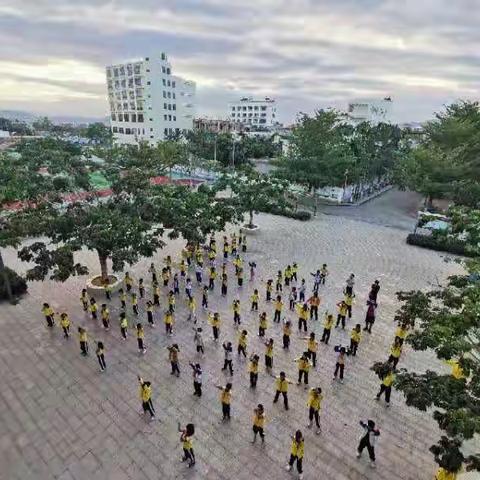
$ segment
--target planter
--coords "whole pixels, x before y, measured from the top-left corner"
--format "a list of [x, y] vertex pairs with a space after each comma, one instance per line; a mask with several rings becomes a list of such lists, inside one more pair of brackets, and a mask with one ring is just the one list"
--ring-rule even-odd
[[[100, 275], [91, 278], [87, 280], [86, 284], [86, 288], [89, 292], [100, 293], [104, 293], [104, 287]], [[123, 281], [117, 277], [113, 275], [109, 275], [109, 284], [112, 288], [112, 292], [116, 291], [122, 285]]]
[[242, 224], [241, 230], [243, 233], [250, 234], [254, 234], [259, 231], [260, 227], [257, 225], [251, 224], [253, 225], [248, 224], [244, 224], [243, 226]]

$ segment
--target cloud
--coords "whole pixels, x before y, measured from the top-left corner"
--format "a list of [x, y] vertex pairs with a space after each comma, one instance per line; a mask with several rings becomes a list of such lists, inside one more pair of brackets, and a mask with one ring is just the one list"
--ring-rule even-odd
[[[480, 87], [479, 23], [480, 13], [477, 0], [450, 1], [446, 0], [290, 0], [247, 0], [232, 2], [221, 0], [177, 0], [173, 2], [115, 0], [2, 0], [0, 7], [0, 41], [3, 45], [0, 60], [0, 107], [13, 104], [45, 113], [68, 112], [73, 114], [102, 115], [106, 112], [104, 66], [126, 58], [152, 55], [164, 50], [169, 54], [175, 73], [197, 81], [197, 111], [199, 115], [225, 116], [228, 101], [244, 95], [269, 95], [278, 99], [281, 120], [291, 122], [299, 110], [309, 112], [332, 105], [343, 108], [351, 98], [393, 96], [395, 117], [401, 121], [426, 119], [448, 102], [460, 98], [475, 98]], [[42, 92], [35, 101], [34, 91]]]

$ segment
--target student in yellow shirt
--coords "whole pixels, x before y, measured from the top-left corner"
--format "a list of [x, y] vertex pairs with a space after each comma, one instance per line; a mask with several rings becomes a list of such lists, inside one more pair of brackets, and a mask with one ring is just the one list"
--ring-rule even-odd
[[209, 289], [214, 291], [215, 281], [217, 275], [215, 267], [212, 266], [210, 269], [209, 274]]
[[329, 341], [329, 340], [334, 321], [334, 319], [333, 315], [327, 312], [325, 313], [324, 328], [321, 340], [321, 342], [324, 342], [327, 346]]
[[342, 302], [337, 303], [338, 310], [338, 314], [336, 323], [335, 327], [336, 329], [339, 325], [341, 321], [343, 330], [345, 327], [345, 321], [348, 310], [348, 307], [345, 301], [340, 301]]
[[267, 302], [271, 301], [271, 297], [273, 289], [273, 281], [272, 279], [268, 279], [266, 283], [266, 300]]
[[282, 336], [283, 343], [283, 347], [284, 349], [288, 349], [290, 344], [291, 326], [291, 322], [286, 320], [284, 321], [283, 332], [283, 338]]
[[42, 312], [45, 317], [47, 324], [48, 327], [53, 327], [55, 323], [54, 320], [54, 312], [53, 310], [48, 303], [43, 303], [42, 310]]
[[402, 345], [397, 337], [395, 340], [390, 350], [390, 355], [388, 359], [388, 362], [393, 364], [393, 369], [396, 369], [400, 357], [402, 352]]
[[321, 434], [321, 427], [319, 415], [322, 399], [323, 401], [322, 390], [319, 386], [316, 388], [311, 388], [310, 391], [307, 404], [309, 408], [309, 421], [308, 428], [312, 428], [313, 420], [314, 418], [317, 428], [316, 434]]
[[154, 263], [152, 262], [148, 270], [148, 271], [152, 276], [152, 283], [156, 283], [157, 281], [157, 273], [156, 268]]
[[255, 389], [257, 384], [258, 378], [259, 356], [254, 354], [253, 354], [250, 357], [249, 369], [250, 377], [250, 387]]
[[318, 297], [318, 292], [314, 292], [312, 296], [307, 301], [310, 306], [310, 319], [313, 320], [313, 319], [318, 320], [318, 309], [321, 301], [319, 295]]
[[162, 273], [161, 273], [164, 287], [167, 287], [169, 282], [170, 277], [170, 273], [168, 269], [169, 268], [164, 267], [163, 269], [162, 267]]
[[291, 279], [296, 282], [298, 281], [297, 277], [298, 267], [297, 263], [295, 261], [292, 265], [291, 270], [291, 275], [292, 273]]
[[253, 431], [254, 435], [253, 438], [252, 443], [255, 443], [256, 441], [257, 434], [259, 434], [263, 444], [265, 440], [264, 425], [265, 427], [265, 413], [264, 408], [262, 404], [258, 404], [258, 406], [254, 409], [253, 422]]
[[135, 315], [137, 315], [139, 314], [138, 307], [138, 299], [136, 293], [131, 292], [131, 302], [133, 311]]
[[269, 341], [265, 342], [266, 349], [265, 354], [265, 360], [266, 368], [270, 371], [273, 367], [273, 354], [274, 342], [273, 338], [270, 338]]
[[231, 407], [232, 383], [228, 383], [224, 386], [218, 385], [215, 387], [221, 390], [221, 394], [220, 398], [222, 406], [222, 412], [223, 416], [222, 421], [226, 421], [231, 419], [231, 410], [230, 405]]
[[155, 419], [155, 410], [153, 406], [152, 397], [151, 399], [152, 393], [151, 381], [144, 381], [139, 375], [138, 378], [140, 385], [140, 396], [142, 403], [142, 407], [144, 415], [149, 411], [151, 420]]
[[297, 469], [299, 476], [298, 475], [299, 480], [303, 480], [303, 469], [304, 445], [304, 439], [301, 431], [297, 430], [295, 434], [292, 438], [291, 455], [288, 463], [285, 470], [290, 471], [295, 463], [296, 462]]
[[145, 289], [144, 282], [143, 278], [140, 278], [139, 281], [139, 286], [138, 284], [140, 298], [142, 298], [142, 300], [145, 296]]
[[273, 321], [279, 323], [280, 323], [281, 319], [281, 314], [283, 307], [282, 297], [278, 294], [274, 303], [274, 316]]
[[133, 280], [129, 274], [129, 272], [126, 272], [124, 278], [124, 283], [126, 287], [127, 292], [130, 292], [132, 288], [133, 284]]
[[173, 314], [171, 310], [167, 310], [165, 313], [164, 318], [165, 327], [167, 335], [172, 336], [173, 334]]
[[195, 465], [195, 457], [193, 448], [192, 443], [192, 438], [194, 434], [195, 429], [194, 428], [194, 424], [188, 423], [185, 428], [181, 428], [179, 423], [178, 428], [181, 433], [180, 441], [182, 442], [183, 453], [182, 462], [189, 460], [188, 467], [190, 468]]
[[239, 299], [235, 299], [232, 303], [233, 317], [234, 323], [235, 325], [239, 325], [241, 324], [240, 311], [240, 301]]
[[409, 326], [407, 322], [405, 322], [400, 325], [397, 328], [395, 333], [395, 337], [399, 338], [400, 343], [403, 345], [404, 342], [408, 335], [408, 332]]
[[180, 273], [181, 277], [185, 277], [186, 275], [187, 266], [185, 262], [186, 261], [182, 259], [180, 263]]
[[88, 311], [88, 302], [89, 302], [88, 298], [88, 294], [86, 289], [82, 289], [80, 298], [82, 305], [84, 311]]
[[153, 292], [153, 304], [157, 306], [160, 306], [160, 289], [157, 282], [155, 282], [152, 284]]
[[147, 301], [146, 305], [147, 317], [148, 324], [152, 327], [156, 326], [155, 325], [154, 320], [154, 307], [152, 302], [151, 301]]
[[120, 315], [120, 323], [121, 335], [124, 340], [128, 339], [127, 338], [128, 322], [125, 312], [121, 312]]
[[224, 240], [223, 249], [223, 255], [224, 259], [227, 259], [229, 254], [230, 249], [229, 246], [228, 241]]
[[121, 303], [121, 307], [122, 309], [126, 309], [126, 299], [127, 297], [123, 289], [121, 287], [119, 290], [119, 298]]
[[285, 372], [281, 371], [279, 376], [272, 375], [276, 380], [276, 393], [274, 398], [273, 403], [277, 403], [279, 397], [281, 393], [284, 400], [284, 404], [285, 410], [289, 410], [288, 399], [288, 385], [293, 383], [292, 381], [286, 378]]
[[307, 346], [309, 358], [312, 360], [313, 367], [315, 368], [316, 366], [316, 359], [318, 347], [318, 343], [315, 338], [315, 334], [316, 333], [312, 332], [309, 337], [303, 337], [304, 340], [307, 340]]
[[304, 381], [305, 387], [306, 388], [308, 384], [308, 376], [309, 370], [311, 365], [309, 359], [309, 354], [308, 352], [304, 352], [301, 357], [295, 359], [296, 364], [297, 362], [299, 374], [298, 375], [298, 380], [297, 384], [300, 385], [303, 377]]
[[244, 275], [243, 269], [242, 267], [238, 267], [237, 274], [236, 272], [237, 280], [238, 287], [242, 287], [243, 285], [243, 273]]
[[169, 360], [171, 364], [171, 375], [175, 375], [178, 377], [180, 376], [179, 363], [179, 348], [178, 344], [171, 344], [173, 345], [167, 347], [167, 349], [169, 353]]
[[444, 362], [452, 367], [451, 375], [458, 380], [467, 378], [459, 362], [460, 361], [455, 359], [451, 359]]
[[238, 355], [243, 354], [246, 359], [247, 336], [248, 334], [247, 330], [243, 330], [240, 335], [238, 340], [238, 344], [237, 351]]
[[93, 320], [97, 320], [98, 305], [97, 304], [93, 296], [90, 299], [90, 304], [89, 309]]
[[278, 270], [276, 282], [276, 292], [282, 292], [283, 287], [282, 286], [282, 281], [283, 275], [281, 270]]
[[68, 313], [62, 313], [60, 316], [60, 324], [62, 328], [64, 333], [64, 337], [68, 339], [69, 338], [70, 322], [69, 318], [67, 314]]
[[266, 312], [262, 312], [259, 317], [259, 329], [258, 336], [262, 338], [265, 336], [265, 332], [267, 328], [268, 324], [267, 319], [267, 314]]
[[357, 351], [361, 338], [361, 326], [360, 324], [356, 324], [356, 326], [352, 329], [350, 337], [350, 351], [352, 355], [352, 356], [356, 356]]
[[351, 319], [352, 315], [352, 311], [353, 299], [355, 296], [353, 293], [349, 294], [350, 293], [346, 293], [344, 298], [344, 302], [347, 308], [347, 310], [348, 318]]
[[101, 372], [105, 371], [106, 367], [106, 364], [104, 355], [105, 351], [103, 342], [99, 341], [97, 343], [96, 355], [100, 366], [100, 370]]
[[195, 323], [197, 322], [196, 311], [196, 303], [195, 296], [194, 298], [193, 296], [189, 298], [187, 302], [189, 311], [189, 316], [187, 317], [187, 321], [194, 320], [194, 324]]
[[297, 304], [298, 322], [298, 330], [301, 331], [303, 325], [303, 327], [304, 332], [307, 332], [307, 320], [309, 316], [309, 311], [308, 304], [304, 302], [303, 306], [302, 304]]
[[392, 369], [391, 369], [386, 372], [381, 382], [380, 390], [375, 397], [378, 401], [383, 393], [385, 394], [386, 407], [390, 407], [390, 400], [392, 385], [395, 379], [395, 375]]
[[291, 267], [292, 266], [288, 265], [285, 270], [284, 274], [284, 278], [285, 286], [289, 286], [290, 285], [290, 281], [292, 276]]
[[172, 262], [171, 256], [169, 254], [168, 256], [164, 258], [164, 261], [166, 269], [170, 272], [171, 272]]
[[144, 331], [143, 327], [141, 323], [137, 323], [136, 328], [137, 338], [138, 348], [140, 353], [145, 354], [146, 352], [146, 348], [144, 342]]
[[226, 272], [224, 273], [222, 273], [222, 278], [221, 291], [221, 295], [225, 297], [227, 295], [228, 287], [228, 276]]
[[213, 313], [215, 314], [209, 313], [208, 316], [209, 322], [212, 327], [213, 337], [214, 341], [218, 341], [219, 337], [220, 327], [220, 317], [218, 312]]
[[440, 467], [437, 471], [435, 475], [435, 480], [457, 480], [460, 470], [456, 472], [452, 472], [442, 467]]
[[102, 304], [101, 309], [101, 317], [103, 326], [106, 331], [108, 331], [109, 330], [110, 314], [109, 310], [106, 304]]
[[79, 342], [80, 344], [81, 354], [84, 356], [88, 355], [88, 341], [87, 332], [84, 328], [80, 327], [78, 327]]
[[257, 289], [255, 289], [253, 294], [251, 297], [251, 311], [258, 311], [258, 308], [259, 294]]
[[112, 287], [110, 285], [108, 280], [105, 280], [103, 283], [104, 293], [105, 291], [105, 296], [107, 300], [111, 300]]
[[174, 311], [175, 313], [175, 302], [176, 304], [175, 295], [174, 293], [171, 289], [168, 295], [168, 303], [169, 311], [173, 314]]

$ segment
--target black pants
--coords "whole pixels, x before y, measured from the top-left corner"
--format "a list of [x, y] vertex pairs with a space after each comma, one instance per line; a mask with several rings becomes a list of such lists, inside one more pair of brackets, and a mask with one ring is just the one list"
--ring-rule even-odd
[[147, 311], [147, 319], [149, 324], [152, 325], [154, 324], [153, 317], [153, 312], [149, 311]]
[[243, 285], [243, 279], [242, 277], [238, 277], [238, 281], [237, 282], [239, 287], [242, 287]]
[[103, 327], [106, 329], [110, 328], [109, 327], [109, 320], [106, 318], [102, 318]]
[[283, 347], [284, 349], [288, 349], [290, 344], [290, 339], [289, 335], [285, 335], [285, 333], [282, 338], [283, 340]]
[[197, 345], [196, 348], [197, 353], [201, 353], [204, 354], [204, 347], [201, 345]]
[[240, 325], [241, 322], [240, 318], [240, 314], [238, 312], [234, 312], [234, 323]]
[[320, 276], [320, 280], [319, 283], [324, 285], [325, 284], [326, 276]]
[[331, 331], [332, 330], [324, 328], [321, 340], [321, 342], [323, 342], [327, 345], [330, 337]]
[[169, 324], [165, 324], [166, 332], [167, 334], [171, 334], [172, 332], [172, 325], [170, 322]]
[[212, 290], [214, 289], [214, 280], [215, 279], [211, 278], [209, 280], [209, 289]]
[[278, 291], [282, 292], [282, 284], [279, 282], [277, 282], [276, 287], [276, 292], [280, 292]]
[[198, 284], [202, 283], [202, 274], [200, 272], [196, 272], [196, 277], [197, 283], [200, 283]]
[[349, 295], [352, 295], [353, 293], [353, 286], [348, 286], [348, 284], [345, 288], [345, 293]]
[[266, 293], [266, 301], [268, 301], [266, 302], [271, 301], [271, 293], [272, 292], [268, 291]]
[[274, 315], [273, 321], [279, 323], [281, 320], [281, 311], [277, 310], [275, 310]]
[[202, 296], [202, 307], [204, 308], [208, 308], [208, 301], [206, 297], [204, 296]]
[[342, 325], [343, 330], [345, 327], [345, 315], [342, 315], [338, 314], [337, 318], [336, 327], [338, 327], [341, 321]]
[[311, 407], [309, 409], [309, 419], [311, 423], [315, 418], [315, 421], [317, 428], [321, 428], [320, 423], [319, 415], [319, 411], [314, 409], [315, 408]]
[[362, 454], [363, 448], [367, 448], [371, 461], [374, 462], [375, 460], [375, 454], [374, 447], [370, 444], [369, 440], [369, 436], [367, 433], [367, 435], [361, 438], [357, 451]]
[[352, 356], [356, 356], [357, 351], [358, 347], [358, 342], [357, 342], [352, 339], [351, 338], [350, 344], [350, 348]]
[[127, 284], [126, 287], [127, 292], [130, 292], [132, 288], [132, 285], [131, 284]]
[[394, 368], [396, 368], [399, 361], [399, 357], [395, 357], [392, 355], [390, 355], [388, 361], [390, 363], [392, 363]]
[[142, 286], [142, 288], [139, 288], [139, 290], [140, 298], [144, 298], [145, 294], [145, 290]]
[[125, 300], [121, 300], [121, 307], [122, 309], [126, 309], [126, 302]]
[[227, 370], [228, 367], [230, 374], [233, 374], [233, 364], [232, 360], [229, 360], [225, 359], [224, 361], [224, 365], [222, 369], [223, 370]]
[[87, 342], [81, 341], [80, 344], [81, 352], [83, 355], [87, 355], [88, 353], [88, 346]]
[[282, 394], [284, 401], [284, 406], [287, 411], [289, 409], [288, 402], [288, 397], [287, 392], [281, 392], [278, 390], [277, 390], [274, 398], [273, 403], [275, 403], [278, 401], [280, 394]]
[[202, 384], [194, 381], [194, 395], [201, 397], [202, 395]]
[[388, 404], [390, 401], [390, 399], [392, 387], [390, 386], [386, 387], [383, 383], [380, 388], [380, 390], [378, 394], [377, 393], [377, 398], [380, 398], [383, 392], [384, 394], [385, 392], [385, 400]]
[[97, 320], [97, 313], [96, 311], [92, 311], [91, 314], [93, 320]]
[[290, 279], [287, 277], [286, 276], [284, 280], [285, 286], [289, 286], [290, 284]]
[[296, 460], [297, 464], [297, 470], [300, 475], [303, 472], [302, 467], [302, 461], [303, 459], [297, 457], [292, 454], [290, 457], [289, 461], [289, 465], [292, 466], [293, 466]]
[[313, 304], [310, 308], [310, 319], [313, 319], [315, 316], [315, 320], [318, 320], [318, 306], [314, 305]]
[[258, 377], [258, 373], [250, 372], [250, 386], [253, 388], [255, 388], [257, 384]]
[[347, 313], [349, 318], [353, 317], [352, 316], [352, 307], [351, 305], [347, 305]]
[[242, 354], [243, 354], [245, 358], [246, 356], [246, 350], [244, 346], [240, 345], [238, 345], [237, 352], [239, 355]]
[[307, 332], [307, 323], [305, 319], [299, 318], [298, 321], [298, 330], [300, 331], [302, 329], [302, 325], [305, 332]]
[[296, 281], [294, 282], [298, 281], [297, 277], [297, 274], [298, 273], [294, 272], [292, 274], [292, 280]]
[[195, 464], [195, 457], [193, 449], [187, 449], [183, 448], [184, 456], [182, 460], [184, 461], [188, 460], [189, 462], [189, 466]]
[[88, 309], [88, 302], [84, 301], [82, 301], [83, 309], [85, 311], [89, 310]]
[[143, 411], [146, 413], [147, 412], [149, 412], [152, 418], [153, 417], [155, 416], [155, 410], [151, 399], [150, 399], [146, 402], [142, 402]]
[[253, 311], [258, 311], [258, 302], [252, 302], [251, 309]]
[[258, 433], [263, 440], [265, 436], [264, 432], [263, 427], [259, 427], [255, 425], [253, 427], [253, 431], [256, 437], [256, 433], [257, 435]]
[[138, 347], [140, 351], [143, 351], [145, 349], [144, 345], [143, 338], [137, 338]]
[[132, 306], [134, 314], [137, 315], [139, 314], [138, 305], [134, 305]]
[[227, 294], [227, 284], [222, 283], [221, 290], [221, 292], [222, 296], [226, 296]]
[[299, 301], [301, 302], [305, 302], [305, 294], [304, 292], [300, 292], [299, 295]]
[[171, 361], [171, 374], [176, 374], [178, 376], [180, 375], [180, 371], [179, 369], [178, 362], [175, 362]]
[[272, 357], [265, 355], [265, 362], [266, 368], [273, 368], [273, 357]]
[[295, 301], [294, 299], [290, 299], [289, 303], [289, 307], [291, 311], [294, 311], [295, 307]]
[[265, 335], [265, 329], [263, 327], [259, 327], [259, 335], [260, 337], [264, 337]]
[[154, 302], [153, 300], [154, 305], [158, 306], [160, 305], [159, 296], [158, 294], [154, 294]]
[[121, 334], [124, 339], [128, 338], [127, 337], [127, 328], [123, 327], [121, 327]]
[[63, 328], [64, 336], [65, 338], [69, 338], [69, 327], [61, 327]]
[[335, 379], [337, 376], [339, 372], [340, 374], [340, 379], [343, 379], [344, 377], [344, 364], [336, 363], [336, 365], [334, 375]]
[[104, 354], [99, 354], [101, 355], [97, 355], [97, 356], [101, 370], [105, 370], [106, 369], [106, 365], [105, 361]]
[[316, 356], [317, 356], [316, 352], [312, 351], [309, 351], [309, 355], [311, 360], [312, 360], [313, 367], [316, 367]]
[[303, 377], [305, 386], [306, 385], [308, 385], [308, 372], [304, 370], [299, 370], [298, 381], [298, 383], [301, 383], [302, 379], [302, 375]]
[[373, 324], [374, 324], [375, 320], [375, 318], [369, 317], [368, 316], [365, 320], [365, 325], [364, 330], [368, 332], [369, 333], [371, 333]]
[[228, 419], [229, 420], [231, 418], [230, 413], [230, 404], [228, 404], [222, 403], [222, 410], [223, 418], [224, 420]]
[[219, 336], [219, 332], [218, 327], [214, 326], [212, 328], [213, 332], [213, 336], [215, 340], [218, 340]]

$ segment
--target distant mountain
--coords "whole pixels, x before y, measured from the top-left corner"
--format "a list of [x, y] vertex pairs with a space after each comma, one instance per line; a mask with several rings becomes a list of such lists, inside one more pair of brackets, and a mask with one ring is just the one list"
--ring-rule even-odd
[[[67, 123], [72, 124], [82, 124], [100, 122], [104, 123], [108, 123], [108, 117], [84, 117], [76, 116], [48, 115], [48, 118], [55, 124], [63, 124]], [[32, 113], [32, 112], [21, 111], [11, 110], [0, 110], [0, 117], [7, 118], [11, 120], [17, 120], [22, 121], [29, 123], [40, 117], [44, 117], [46, 115]]]

